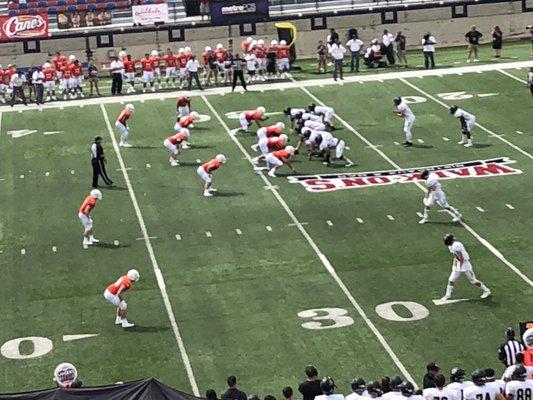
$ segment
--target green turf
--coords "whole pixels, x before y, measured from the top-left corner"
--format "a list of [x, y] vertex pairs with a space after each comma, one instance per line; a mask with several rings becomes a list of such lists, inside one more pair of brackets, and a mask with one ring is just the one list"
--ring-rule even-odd
[[[121, 151], [166, 287], [200, 391], [213, 387], [220, 391], [228, 374], [235, 372], [247, 392], [276, 393], [285, 385], [297, 386], [305, 364], [315, 363], [321, 374], [333, 375], [343, 392], [348, 392], [350, 378], [357, 374], [369, 379], [400, 372], [274, 195], [256, 173], [203, 100], [199, 96], [193, 100], [194, 109], [212, 119], [193, 128], [192, 149], [183, 151], [180, 168], [171, 168], [162, 142], [172, 131], [176, 107], [172, 100], [135, 102], [136, 111], [131, 121], [133, 148]], [[31, 390], [49, 386], [54, 366], [63, 360], [76, 364], [86, 385], [95, 385], [152, 376], [187, 392], [191, 389], [147, 251], [122, 173], [114, 152], [100, 106], [2, 114], [0, 134], [0, 254], [2, 309], [0, 316], [0, 344], [18, 337], [41, 336], [52, 339], [55, 349], [42, 357], [23, 360], [0, 358], [0, 392]], [[279, 187], [279, 193], [344, 283], [411, 375], [420, 383], [425, 363], [435, 359], [447, 370], [454, 366], [499, 368], [496, 353], [505, 327], [530, 318], [533, 290], [467, 231], [444, 214], [432, 211], [433, 224], [419, 226], [417, 212], [422, 210], [422, 193], [413, 183], [315, 194], [288, 182], [282, 169], [277, 179], [268, 180]], [[524, 174], [502, 177], [442, 181], [450, 202], [461, 210], [468, 225], [503, 253], [505, 257], [531, 279], [533, 271], [530, 241], [533, 162], [529, 157], [476, 127], [473, 133], [477, 146], [470, 150], [457, 145], [459, 124], [443, 106], [431, 101], [411, 105], [418, 118], [412, 134], [425, 143], [409, 150], [393, 143], [402, 141], [402, 121], [391, 114], [393, 96], [423, 96], [401, 80], [309, 88], [311, 93], [335, 108], [337, 114], [402, 168], [507, 156]], [[531, 154], [531, 97], [524, 85], [498, 72], [408, 79], [416, 87], [448, 103], [437, 94], [465, 91], [474, 97], [454, 102], [475, 114], [480, 124]], [[77, 209], [90, 187], [89, 144], [96, 134], [104, 137], [109, 172], [118, 187], [104, 192], [104, 198], [94, 211], [95, 235], [105, 242], [100, 246], [83, 251]], [[450, 269], [450, 255], [440, 240], [446, 232], [452, 232], [468, 247], [477, 276], [493, 289], [494, 297], [481, 302], [478, 291], [462, 279], [454, 295], [470, 301], [437, 307], [431, 301], [442, 296]], [[208, 101], [232, 129], [238, 123], [224, 114], [263, 105], [270, 111], [309, 104], [312, 100], [302, 89], [206, 97]], [[102, 298], [104, 287], [132, 266], [141, 271], [141, 280], [127, 295], [131, 320], [139, 325], [128, 333], [113, 325], [113, 309]], [[336, 120], [336, 134], [349, 144], [348, 156], [358, 164], [349, 171], [394, 169], [387, 161]], [[345, 309], [355, 324], [336, 329], [304, 330], [299, 311], [325, 307]], [[410, 322], [394, 322], [379, 317], [375, 306], [392, 301], [418, 302], [430, 312], [426, 318]], [[196, 171], [198, 160], [205, 161], [222, 152], [227, 156], [227, 164], [214, 174], [219, 196], [205, 200]], [[300, 174], [333, 172], [318, 162], [299, 156], [294, 163]], [[63, 343], [62, 334], [96, 333], [98, 337]], [[8, 130], [33, 129], [39, 131], [17, 139], [7, 135]], [[122, 106], [113, 103], [104, 107], [112, 123]], [[252, 134], [237, 137], [251, 154]], [[523, 79], [525, 71], [508, 71]], [[44, 137], [42, 131], [64, 131]], [[286, 120], [277, 114], [270, 121]], [[409, 316], [400, 306], [395, 312]], [[30, 354], [31, 345], [20, 349]]]

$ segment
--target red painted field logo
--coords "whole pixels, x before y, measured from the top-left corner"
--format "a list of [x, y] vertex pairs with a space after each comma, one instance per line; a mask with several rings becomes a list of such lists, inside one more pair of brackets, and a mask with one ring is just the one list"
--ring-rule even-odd
[[30, 38], [47, 37], [48, 35], [48, 18], [46, 14], [40, 14], [36, 15], [24, 15], [8, 17], [10, 16], [0, 16], [0, 22], [1, 26], [0, 35], [0, 39], [4, 41], [22, 40]]
[[299, 176], [292, 176], [288, 177], [289, 183], [298, 183], [305, 187], [307, 191], [314, 192], [323, 192], [334, 191], [344, 189], [358, 189], [376, 186], [391, 185], [397, 183], [408, 183], [415, 182], [419, 179], [421, 170], [427, 169], [434, 172], [442, 179], [470, 178], [503, 176], [517, 174], [521, 174], [522, 170], [516, 169], [508, 165], [516, 162], [505, 157], [495, 159], [471, 161], [436, 166], [413, 168], [408, 169], [340, 174], [334, 174]]

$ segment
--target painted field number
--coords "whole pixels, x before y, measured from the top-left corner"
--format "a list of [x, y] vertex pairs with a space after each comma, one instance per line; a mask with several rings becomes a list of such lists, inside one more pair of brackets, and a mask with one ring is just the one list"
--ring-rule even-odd
[[[5, 342], [0, 349], [0, 354], [6, 358], [11, 359], [16, 359], [18, 360], [35, 358], [43, 356], [48, 353], [53, 349], [53, 344], [50, 339], [43, 337], [35, 337], [31, 336], [31, 337], [16, 338]], [[26, 343], [31, 344], [32, 349], [25, 354], [21, 354], [21, 346], [24, 342], [24, 347], [27, 347]]]
[[298, 313], [298, 316], [303, 319], [311, 319], [312, 321], [302, 323], [301, 326], [307, 329], [318, 330], [338, 328], [348, 326], [354, 324], [354, 320], [346, 314], [348, 314], [347, 310], [340, 308], [318, 308], [316, 309], [305, 310]]

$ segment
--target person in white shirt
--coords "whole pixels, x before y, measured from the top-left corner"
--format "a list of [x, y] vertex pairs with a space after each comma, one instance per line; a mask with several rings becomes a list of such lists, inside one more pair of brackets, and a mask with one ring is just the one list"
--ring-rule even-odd
[[472, 129], [476, 122], [475, 116], [454, 105], [455, 106], [450, 107], [450, 111], [451, 115], [460, 120], [461, 126], [462, 140], [457, 144], [461, 144], [465, 147], [473, 147]]
[[335, 43], [330, 46], [329, 52], [332, 57], [334, 62], [333, 77], [336, 82], [337, 80], [338, 75], [342, 81], [343, 79], [343, 59], [346, 52], [346, 48], [340, 44], [338, 38]]
[[424, 58], [424, 64], [426, 69], [430, 68], [433, 69], [435, 68], [435, 57], [434, 59], [436, 41], [433, 35], [428, 31], [423, 37], [422, 42]]
[[332, 123], [332, 119], [334, 115], [334, 110], [332, 107], [326, 106], [318, 106], [313, 103], [312, 104], [308, 106], [308, 112], [311, 113], [315, 114], [322, 117], [324, 122], [328, 128], [333, 129], [334, 129], [334, 127]]
[[35, 88], [36, 98], [36, 103], [37, 105], [44, 104], [44, 99], [43, 101], [44, 93], [44, 78], [45, 78], [44, 74], [41, 69], [37, 67], [34, 71], [32, 75], [32, 82]]
[[469, 386], [471, 386], [474, 384], [470, 381], [466, 381], [465, 378], [466, 374], [464, 370], [456, 367], [451, 370], [450, 379], [451, 383], [448, 384], [447, 387], [448, 388], [455, 391], [457, 394], [457, 400], [464, 400], [464, 389]]
[[255, 80], [256, 78], [255, 73], [256, 75], [257, 65], [257, 59], [254, 53], [250, 52], [246, 53], [244, 58], [246, 63], [246, 69], [248, 73], [249, 77], [248, 78], [248, 83]]
[[390, 379], [389, 387], [390, 386], [391, 391], [383, 394], [381, 397], [382, 400], [400, 400], [402, 396], [401, 389], [402, 380], [400, 376], [395, 376]]
[[404, 126], [405, 142], [402, 144], [407, 147], [412, 147], [412, 134], [411, 130], [416, 118], [414, 114], [410, 108], [407, 104], [401, 97], [398, 97], [393, 100], [395, 106], [394, 113], [399, 117], [404, 117]]
[[530, 67], [528, 74], [528, 81], [527, 79], [528, 84], [527, 85], [529, 86], [531, 95], [533, 96], [533, 67]]
[[486, 380], [486, 384], [489, 386], [493, 386], [497, 388], [500, 392], [500, 393], [505, 394], [505, 391], [506, 383], [504, 380], [500, 379], [496, 379], [494, 369], [490, 368], [486, 368], [488, 369], [485, 369]]
[[315, 396], [315, 400], [343, 400], [345, 399], [344, 395], [340, 394], [334, 394], [335, 385], [334, 381], [331, 377], [327, 376], [321, 379], [320, 385], [323, 395]]
[[414, 386], [411, 382], [407, 381], [404, 381], [400, 386], [402, 396], [404, 396], [402, 398], [397, 400], [425, 400], [423, 396], [421, 395], [415, 394], [415, 390]]
[[507, 383], [505, 391], [508, 400], [528, 400], [532, 399], [533, 391], [533, 380], [527, 378], [527, 371], [524, 365], [517, 367], [512, 374], [511, 381]]
[[437, 174], [426, 169], [420, 173], [420, 179], [425, 180], [427, 190], [423, 200], [424, 208], [423, 218], [418, 222], [421, 224], [425, 224], [429, 219], [429, 211], [436, 203], [443, 208], [453, 214], [452, 222], [457, 222], [462, 218], [462, 214], [448, 203], [445, 193], [443, 191]]
[[368, 396], [370, 399], [377, 400], [381, 400], [381, 397], [383, 393], [383, 391], [381, 383], [377, 381], [369, 381], [367, 385], [367, 390]]
[[359, 63], [360, 53], [361, 49], [364, 44], [358, 37], [355, 33], [346, 44], [349, 49], [351, 53], [350, 72], [359, 72]]
[[331, 133], [326, 131], [322, 133], [321, 138], [322, 139], [319, 145], [319, 150], [324, 156], [325, 160], [323, 164], [327, 166], [331, 166], [331, 151], [334, 150], [336, 159], [346, 161], [345, 167], [349, 167], [353, 165], [352, 161], [344, 157], [344, 151], [346, 146], [344, 140], [334, 137]]
[[[453, 256], [452, 271], [449, 277], [445, 295], [440, 299], [443, 301], [450, 299], [453, 291], [455, 283], [463, 272], [471, 283], [482, 290], [481, 298], [484, 299], [491, 295], [490, 289], [482, 282], [477, 279], [474, 273], [473, 268], [470, 262], [470, 257], [463, 244], [455, 239], [454, 235], [448, 234], [444, 237], [443, 241]], [[468, 398], [466, 394], [470, 387], [466, 387], [464, 393], [465, 400], [473, 400]], [[485, 383], [485, 371], [476, 370], [483, 374], [483, 383]], [[474, 377], [476, 372], [475, 370], [472, 374], [472, 380], [475, 385], [476, 383]]]
[[364, 394], [366, 390], [366, 385], [364, 379], [356, 377], [352, 380], [351, 385], [351, 387], [353, 392], [350, 394], [345, 396], [345, 400], [364, 400], [365, 398]]
[[193, 77], [197, 86], [200, 90], [203, 90], [203, 87], [201, 85], [198, 74], [198, 71], [200, 67], [200, 63], [197, 60], [195, 55], [191, 55], [191, 57], [189, 61], [187, 61], [186, 68], [186, 69], [188, 73], [188, 89], [186, 90], [191, 90], [192, 84]]
[[[11, 77], [9, 84], [12, 90], [12, 95], [10, 104], [12, 108], [15, 104], [18, 97], [26, 107], [27, 105], [26, 97], [23, 90], [23, 86], [26, 81], [26, 78], [24, 74], [17, 70]], [[17, 68], [14, 64], [12, 68]]]
[[394, 35], [386, 30], [386, 28], [383, 32], [382, 43], [384, 48], [384, 52], [387, 58], [389, 65], [394, 65], [395, 63], [394, 50], [393, 45], [394, 39]]
[[479, 369], [472, 372], [472, 382], [475, 384], [464, 389], [464, 396], [465, 400], [505, 400], [505, 397], [501, 394], [497, 388], [490, 386], [486, 385], [486, 379], [484, 370], [479, 370]]
[[429, 388], [423, 389], [423, 397], [427, 400], [459, 400], [459, 398], [456, 391], [449, 388], [445, 386], [445, 376], [439, 373], [434, 377], [436, 387]]
[[503, 380], [507, 382], [511, 380], [512, 379], [512, 375], [517, 368], [521, 366], [523, 366], [527, 369], [526, 370], [529, 375], [533, 375], [533, 368], [532, 366], [524, 366], [524, 365], [525, 358], [524, 353], [517, 353], [515, 357], [516, 357], [516, 364], [507, 367], [502, 376], [502, 380]]
[[112, 61], [110, 65], [110, 69], [112, 73], [112, 87], [111, 89], [112, 95], [121, 94], [123, 79], [122, 79], [124, 72], [124, 66], [123, 62], [116, 57], [112, 57]]

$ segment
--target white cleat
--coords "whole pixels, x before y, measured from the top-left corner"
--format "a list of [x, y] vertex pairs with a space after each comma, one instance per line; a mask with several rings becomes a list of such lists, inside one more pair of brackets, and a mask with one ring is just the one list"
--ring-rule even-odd
[[445, 301], [450, 300], [451, 297], [449, 296], [445, 296], [447, 295], [443, 296], [440, 300], [441, 301]]
[[90, 238], [91, 243], [98, 243], [101, 241], [93, 237]]
[[89, 245], [90, 247], [92, 244], [93, 243], [89, 240], [85, 238], [84, 239], [82, 243], [84, 249], [87, 249]]
[[468, 147], [473, 147], [473, 143], [468, 143], [464, 144], [464, 146], [465, 147], [470, 148]]
[[273, 178], [276, 178], [275, 172], [274, 171], [270, 171], [266, 174], [269, 176]]
[[51, 97], [49, 96], [46, 97], [46, 102], [50, 102], [51, 101]]
[[142, 93], [146, 93], [146, 89], [144, 88], [143, 87]]
[[155, 86], [153, 86], [151, 90], [153, 91], [151, 92], [155, 92], [156, 90]]
[[122, 328], [131, 328], [135, 326], [135, 324], [131, 323], [126, 320], [125, 319], [122, 323]]
[[131, 148], [132, 146], [132, 145], [126, 142], [119, 144], [119, 146], [127, 148]]
[[121, 317], [117, 316], [115, 322], [116, 325], [122, 325], [123, 321]]
[[419, 222], [419, 224], [424, 224], [428, 222], [428, 219], [424, 218], [422, 218]]
[[252, 150], [257, 152], [258, 148], [258, 144], [255, 144], [251, 146], [251, 148]]
[[80, 97], [83, 98], [86, 96], [81, 92], [80, 93]]
[[170, 165], [174, 167], [177, 166], [179, 166], [179, 163], [176, 161], [174, 160], [170, 162]]
[[186, 143], [183, 143], [181, 146], [182, 149], [190, 149], [190, 145]]
[[461, 220], [462, 218], [462, 214], [457, 214], [459, 215], [455, 215], [452, 220], [452, 222], [457, 222]]
[[204, 191], [204, 192], [203, 196], [206, 197], [211, 197], [214, 195], [208, 191]]
[[211, 188], [207, 190], [210, 192], [215, 192], [215, 193], [219, 191], [215, 188]]
[[467, 143], [466, 141], [462, 140], [459, 142], [456, 143], [462, 145], [463, 145]]
[[482, 292], [484, 293], [480, 296], [482, 299], [489, 298], [487, 297], [491, 296], [491, 291], [489, 290], [490, 291]]

